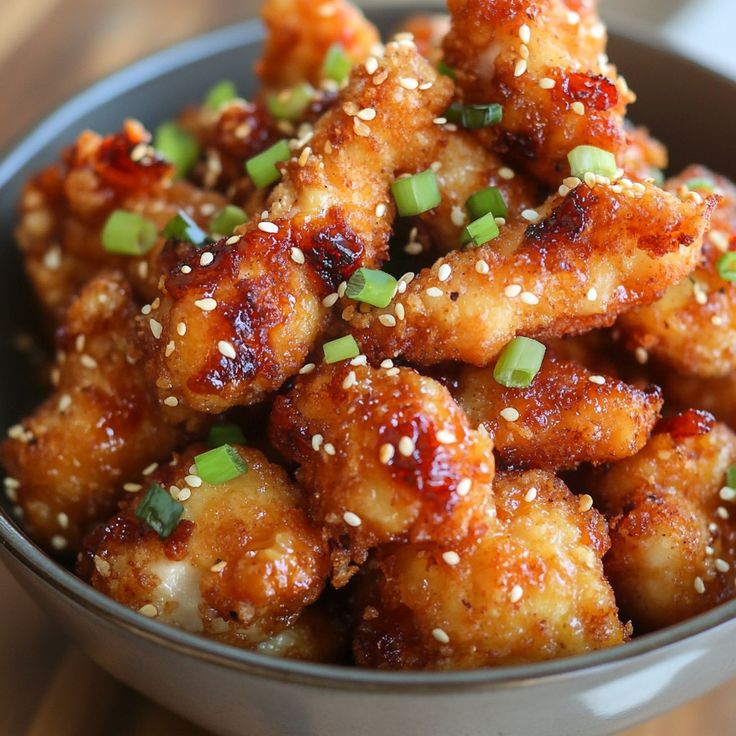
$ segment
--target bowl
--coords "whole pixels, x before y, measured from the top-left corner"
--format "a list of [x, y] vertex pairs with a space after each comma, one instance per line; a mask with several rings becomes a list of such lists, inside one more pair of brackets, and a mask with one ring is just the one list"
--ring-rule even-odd
[[[230, 647], [149, 620], [93, 590], [36, 547], [14, 521], [6, 504], [0, 511], [0, 557], [36, 602], [93, 660], [129, 686], [196, 723], [221, 735], [372, 736], [376, 733], [399, 733], [406, 736], [440, 733], [467, 736], [596, 736], [628, 728], [701, 695], [736, 674], [736, 600], [669, 629], [643, 636], [622, 647], [540, 664], [457, 672], [383, 672], [282, 660]], [[40, 395], [29, 353], [14, 350], [20, 336], [36, 330], [35, 306], [11, 237], [22, 182], [34, 171], [51, 162], [84, 126], [104, 131], [116, 130], [125, 115], [134, 115], [150, 126], [173, 115], [187, 102], [198, 99], [213, 82], [226, 77], [240, 78], [258, 57], [263, 33], [258, 22], [248, 22], [196, 38], [127, 68], [71, 100], [24, 139], [0, 165], [0, 343], [2, 347], [0, 421], [5, 428], [33, 408]], [[611, 40], [611, 55], [641, 96], [633, 117], [665, 138], [671, 147], [674, 170], [694, 160], [736, 177], [736, 147], [725, 145], [731, 134], [730, 112], [736, 111], [736, 84], [669, 51], [616, 33]], [[384, 29], [390, 29], [417, 5], [375, 11], [372, 18]]]

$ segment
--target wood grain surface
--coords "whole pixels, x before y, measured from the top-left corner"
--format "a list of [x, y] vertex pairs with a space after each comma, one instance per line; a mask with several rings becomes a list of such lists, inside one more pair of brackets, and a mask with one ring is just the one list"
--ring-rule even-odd
[[[0, 152], [6, 148], [36, 122], [73, 93], [135, 59], [197, 33], [250, 17], [258, 11], [255, 0], [134, 0], [107, 2], [103, 0], [8, 0], [3, 2], [0, 32]], [[187, 724], [119, 684], [96, 667], [62, 638], [19, 588], [4, 568], [0, 570], [0, 734], [7, 736], [206, 736], [203, 731]], [[714, 693], [656, 721], [629, 732], [625, 736], [730, 736], [735, 733], [733, 683]]]

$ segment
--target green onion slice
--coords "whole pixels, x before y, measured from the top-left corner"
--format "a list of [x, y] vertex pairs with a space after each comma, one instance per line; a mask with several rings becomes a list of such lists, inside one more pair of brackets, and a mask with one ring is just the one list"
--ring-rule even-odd
[[214, 215], [209, 226], [209, 230], [211, 234], [223, 237], [227, 237], [231, 235], [236, 227], [247, 222], [249, 218], [243, 209], [234, 205], [227, 205]]
[[499, 104], [495, 103], [483, 104], [463, 104], [455, 102], [448, 109], [445, 114], [446, 119], [450, 122], [458, 124], [467, 129], [478, 129], [490, 127], [501, 122], [503, 118], [503, 107]]
[[184, 211], [180, 210], [177, 215], [168, 222], [164, 229], [164, 235], [168, 238], [191, 243], [198, 247], [205, 245], [208, 241], [207, 235], [197, 224], [192, 218], [187, 215]]
[[727, 470], [727, 475], [726, 484], [728, 487], [736, 489], [736, 465], [731, 465]]
[[155, 224], [139, 215], [121, 210], [115, 210], [109, 216], [103, 228], [101, 239], [104, 250], [110, 253], [131, 256], [140, 256], [146, 254], [155, 244], [157, 237], [157, 229]]
[[397, 280], [389, 274], [382, 271], [364, 268], [358, 268], [348, 280], [345, 293], [348, 298], [363, 302], [379, 308], [387, 307], [394, 295], [397, 285]]
[[497, 383], [508, 388], [527, 388], [532, 382], [541, 366], [546, 350], [546, 346], [535, 340], [524, 337], [516, 337], [503, 350], [494, 369], [493, 376]]
[[326, 363], [331, 364], [356, 357], [360, 354], [360, 350], [356, 341], [352, 335], [347, 335], [323, 344], [324, 357]]
[[489, 213], [472, 222], [464, 229], [461, 241], [463, 245], [469, 245], [472, 247], [479, 247], [499, 236], [499, 227], [495, 220], [493, 213]]
[[581, 145], [572, 150], [568, 155], [568, 159], [570, 166], [572, 176], [582, 179], [586, 173], [590, 173], [611, 179], [615, 177], [617, 170], [616, 160], [614, 154], [597, 147], [588, 145]]
[[717, 267], [720, 277], [724, 280], [730, 282], [736, 282], [736, 251], [730, 251], [723, 254], [718, 260]]
[[437, 182], [435, 173], [431, 168], [420, 173], [395, 181], [391, 188], [392, 193], [396, 203], [398, 211], [401, 216], [412, 216], [421, 214], [430, 210], [439, 205], [441, 201], [441, 196]]
[[323, 63], [322, 72], [323, 77], [331, 79], [340, 84], [346, 80], [349, 75], [352, 68], [352, 64], [341, 45], [337, 43], [331, 46], [328, 50]]
[[505, 218], [509, 212], [503, 196], [499, 189], [495, 187], [487, 187], [473, 194], [466, 202], [466, 208], [472, 219], [476, 219], [480, 218], [490, 213], [495, 217], [500, 217]]
[[212, 448], [216, 448], [228, 444], [246, 444], [246, 439], [241, 428], [234, 424], [219, 424], [214, 426], [209, 430], [208, 441], [208, 445]]
[[247, 465], [235, 448], [228, 444], [224, 444], [194, 457], [194, 462], [198, 474], [205, 482], [215, 485], [235, 479], [247, 471]]
[[270, 94], [267, 99], [267, 105], [270, 112], [274, 118], [281, 120], [297, 120], [302, 116], [314, 97], [314, 89], [307, 83], [302, 83], [292, 88], [276, 93]]
[[706, 191], [710, 193], [714, 192], [715, 188], [715, 184], [712, 180], [705, 178], [692, 178], [686, 182], [686, 187], [691, 191], [699, 190]]
[[235, 84], [229, 80], [223, 80], [212, 87], [206, 94], [204, 104], [212, 110], [217, 111], [226, 103], [237, 97], [237, 90]]
[[158, 534], [161, 539], [165, 539], [170, 536], [177, 526], [184, 510], [183, 505], [175, 500], [171, 496], [163, 487], [156, 483], [152, 483], [135, 511], [136, 517], [145, 523]]
[[437, 69], [440, 74], [448, 77], [454, 80], [456, 77], [456, 73], [454, 69], [447, 64], [444, 60], [440, 60], [437, 65]]
[[291, 152], [288, 143], [285, 139], [280, 141], [261, 153], [248, 160], [245, 165], [248, 173], [256, 187], [260, 188], [264, 188], [278, 181], [281, 177], [281, 173], [276, 166], [277, 163], [288, 161], [291, 156]]
[[199, 158], [200, 146], [197, 139], [174, 122], [165, 122], [157, 127], [154, 138], [154, 146], [158, 153], [175, 167], [175, 176], [181, 178], [186, 176]]

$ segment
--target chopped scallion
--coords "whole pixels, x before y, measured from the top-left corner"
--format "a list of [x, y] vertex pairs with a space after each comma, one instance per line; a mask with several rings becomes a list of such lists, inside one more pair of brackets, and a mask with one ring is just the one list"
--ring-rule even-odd
[[476, 219], [480, 218], [490, 213], [497, 217], [505, 218], [508, 213], [508, 209], [502, 194], [498, 188], [494, 187], [487, 187], [473, 194], [466, 202], [466, 208], [472, 219]]
[[324, 357], [326, 363], [330, 364], [354, 358], [360, 354], [360, 350], [356, 341], [352, 335], [347, 335], [323, 344]]
[[727, 474], [726, 485], [730, 488], [736, 489], [736, 465], [731, 465], [727, 470]]
[[270, 94], [267, 99], [268, 108], [274, 118], [281, 120], [295, 120], [301, 117], [309, 105], [314, 95], [314, 89], [307, 83], [302, 83], [292, 88], [276, 93]]
[[206, 482], [214, 485], [230, 481], [238, 477], [247, 471], [247, 465], [235, 448], [228, 444], [224, 444], [194, 457], [194, 462], [198, 475]]
[[499, 103], [479, 104], [462, 104], [457, 102], [452, 104], [444, 114], [448, 121], [462, 126], [467, 129], [478, 129], [490, 127], [501, 122], [503, 118], [503, 108]]
[[248, 217], [244, 210], [234, 205], [227, 205], [214, 215], [209, 226], [210, 233], [222, 237], [227, 237], [231, 235], [236, 227], [249, 221]]
[[503, 350], [494, 369], [493, 376], [497, 383], [508, 388], [525, 388], [530, 385], [540, 369], [546, 350], [546, 346], [535, 340], [524, 337], [516, 337]]
[[278, 181], [281, 177], [281, 173], [276, 166], [277, 163], [288, 161], [291, 155], [287, 140], [281, 140], [266, 150], [248, 160], [245, 165], [247, 172], [257, 188], [264, 188]]
[[613, 153], [609, 152], [597, 147], [588, 145], [581, 145], [572, 150], [568, 155], [568, 159], [570, 166], [572, 176], [582, 179], [586, 173], [590, 173], [611, 179], [615, 177], [617, 170], [616, 158]]
[[705, 178], [692, 178], [686, 182], [686, 187], [691, 191], [701, 190], [711, 193], [715, 190], [715, 185], [712, 180]]
[[441, 196], [437, 182], [435, 173], [431, 168], [412, 176], [399, 179], [392, 185], [391, 190], [397, 206], [398, 211], [401, 216], [412, 216], [421, 214], [430, 210], [439, 205], [441, 201]]
[[170, 536], [177, 526], [182, 515], [184, 508], [182, 504], [172, 498], [170, 494], [157, 483], [152, 483], [136, 509], [135, 514], [137, 518], [145, 523], [158, 534], [160, 538], [165, 539]]
[[246, 444], [246, 439], [241, 428], [234, 424], [219, 424], [212, 427], [209, 432], [208, 439], [208, 445], [212, 448], [216, 448], [226, 444]]
[[454, 69], [447, 64], [444, 60], [440, 60], [437, 65], [437, 69], [440, 74], [448, 77], [454, 80], [456, 77], [456, 73]]
[[104, 226], [101, 237], [104, 250], [110, 253], [133, 256], [140, 256], [146, 254], [155, 244], [157, 237], [157, 230], [155, 224], [137, 214], [121, 210], [115, 210], [109, 216]]
[[322, 71], [323, 77], [331, 79], [340, 84], [346, 80], [350, 73], [352, 64], [341, 45], [337, 43], [331, 46], [328, 50], [323, 63]]
[[730, 282], [736, 282], [736, 251], [730, 251], [723, 254], [718, 260], [717, 267], [720, 277], [724, 280]]
[[164, 234], [167, 238], [187, 242], [199, 247], [207, 243], [208, 239], [207, 235], [190, 216], [180, 209], [177, 215], [168, 222], [164, 229]]
[[179, 178], [185, 177], [197, 161], [200, 151], [200, 146], [197, 139], [174, 122], [165, 122], [157, 127], [154, 138], [154, 147], [158, 153], [175, 167], [175, 176]]
[[495, 220], [493, 213], [489, 213], [470, 223], [464, 230], [461, 243], [473, 247], [479, 247], [499, 236], [499, 227]]
[[347, 297], [380, 308], [385, 308], [391, 302], [397, 286], [397, 280], [389, 274], [382, 271], [364, 268], [358, 268], [349, 279], [345, 293]]
[[212, 110], [217, 111], [226, 103], [237, 97], [237, 90], [235, 84], [229, 80], [223, 80], [212, 87], [207, 93], [205, 97], [205, 105]]

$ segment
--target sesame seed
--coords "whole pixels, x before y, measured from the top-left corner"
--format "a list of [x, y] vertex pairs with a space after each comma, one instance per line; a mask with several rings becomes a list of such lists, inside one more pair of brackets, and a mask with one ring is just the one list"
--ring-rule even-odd
[[397, 319], [402, 322], [405, 318], [405, 306], [401, 303], [397, 303], [394, 307]]
[[520, 295], [520, 299], [524, 304], [531, 305], [537, 305], [539, 302], [539, 298], [534, 294], [530, 292], [526, 291]]
[[409, 255], [419, 255], [423, 250], [421, 243], [417, 242], [409, 242], [404, 248], [404, 252]]
[[444, 293], [440, 288], [436, 287], [430, 287], [424, 292], [430, 297], [435, 298], [442, 297]]
[[433, 121], [433, 123], [439, 125], [443, 125], [447, 123], [447, 118], [443, 117], [436, 117]]
[[338, 286], [337, 291], [339, 298], [343, 298], [345, 294], [347, 286], [347, 282], [343, 280]]
[[43, 258], [43, 263], [46, 268], [53, 271], [60, 269], [62, 258], [61, 249], [57, 246], [52, 246], [45, 254]]
[[380, 446], [379, 453], [379, 459], [381, 463], [385, 465], [389, 463], [393, 458], [395, 454], [395, 449], [393, 445], [389, 443], [386, 443]]
[[142, 486], [141, 484], [129, 482], [123, 485], [123, 491], [130, 493], [136, 493], [142, 490]]
[[475, 268], [476, 272], [482, 275], [486, 275], [490, 272], [490, 268], [487, 262], [483, 260], [480, 260], [475, 263]]
[[598, 293], [596, 288], [595, 287], [591, 287], [588, 291], [586, 295], [586, 299], [589, 301], [594, 302], [596, 301], [598, 297]]
[[344, 379], [342, 384], [342, 388], [346, 390], [352, 387], [357, 382], [357, 378], [355, 372], [351, 370]]
[[696, 283], [693, 287], [695, 301], [700, 305], [706, 305], [708, 301], [708, 297], [706, 293], [701, 285]]
[[334, 292], [325, 297], [322, 301], [322, 305], [327, 308], [330, 308], [335, 305], [338, 300], [338, 293]]
[[189, 474], [184, 479], [186, 484], [193, 488], [198, 488], [202, 486], [203, 481], [201, 477], [197, 475], [193, 474]]
[[720, 506], [716, 509], [716, 513], [718, 517], [725, 520], [729, 519], [730, 515], [728, 511], [725, 507]]
[[531, 30], [529, 26], [525, 23], [520, 27], [519, 32], [519, 37], [524, 44], [528, 44], [531, 39]]
[[515, 172], [508, 167], [501, 167], [498, 171], [498, 175], [505, 180], [512, 180], [515, 176]]
[[190, 274], [192, 271], [191, 267], [185, 264], [186, 265], [182, 265], [180, 269], [181, 273], [186, 274]]
[[514, 77], [519, 77], [526, 73], [528, 65], [528, 62], [524, 58], [517, 60], [514, 70]]
[[367, 364], [367, 356], [361, 354], [350, 360], [350, 365], [355, 366], [363, 366]]
[[356, 134], [361, 137], [369, 137], [371, 133], [371, 129], [363, 122], [356, 116], [353, 120], [353, 127]]
[[454, 444], [457, 440], [455, 434], [447, 430], [439, 430], [436, 434], [436, 438], [440, 443], [445, 444]]
[[388, 369], [392, 368], [394, 365], [393, 361], [390, 359], [385, 359], [381, 362], [380, 366], [381, 368]]
[[443, 282], [447, 281], [450, 277], [452, 273], [452, 269], [450, 265], [445, 263], [439, 267], [437, 276], [439, 281]]
[[718, 526], [715, 522], [711, 522], [707, 525], [709, 530], [712, 534], [716, 534], [719, 530]]
[[728, 234], [722, 231], [713, 229], [709, 232], [708, 237], [718, 249], [724, 252], [729, 250], [730, 244]]
[[94, 555], [94, 564], [95, 568], [99, 574], [103, 577], [109, 577], [111, 573], [111, 566], [109, 562], [103, 558], [98, 555]]
[[415, 449], [415, 445], [413, 441], [410, 437], [406, 436], [402, 436], [399, 441], [398, 445], [398, 449], [401, 455], [405, 457], [410, 457]]
[[58, 535], [56, 535], [51, 538], [51, 546], [56, 550], [62, 550], [66, 548], [68, 543], [65, 537]]
[[154, 319], [149, 320], [149, 326], [152, 334], [155, 339], [159, 340], [162, 334], [163, 327], [161, 323]]
[[[83, 334], [78, 334], [75, 340], [75, 347], [78, 352], [82, 352], [84, 349], [86, 341], [86, 336]], [[150, 304], [149, 307], [150, 312]], [[143, 308], [141, 311], [143, 312]]]
[[234, 245], [240, 241], [242, 236], [238, 235], [234, 235], [232, 236], [226, 240], [226, 245]]
[[584, 176], [584, 180], [586, 184], [589, 188], [594, 188], [596, 184], [596, 179], [595, 175], [591, 172], [585, 172]]
[[364, 108], [357, 113], [357, 117], [364, 121], [373, 121], [376, 117], [376, 113], [375, 109], [371, 108]]
[[456, 488], [456, 492], [458, 496], [463, 497], [467, 496], [471, 490], [472, 482], [470, 478], [464, 478], [460, 480]]
[[67, 514], [63, 512], [59, 512], [57, 515], [57, 521], [59, 525], [62, 529], [67, 529], [69, 525], [69, 518]]
[[219, 352], [225, 357], [231, 359], [235, 359], [237, 356], [236, 350], [230, 342], [222, 340], [219, 340], [217, 346]]
[[158, 610], [155, 605], [151, 604], [146, 604], [137, 610], [139, 613], [146, 617], [150, 618], [154, 618], [158, 616]]
[[588, 379], [591, 383], [599, 385], [604, 385], [606, 382], [606, 378], [600, 375], [591, 375]]
[[298, 264], [302, 266], [305, 262], [305, 258], [304, 254], [302, 250], [296, 247], [292, 247], [290, 250], [291, 260]]
[[217, 307], [217, 301], [213, 298], [204, 298], [195, 301], [194, 305], [200, 309], [205, 312], [209, 312], [215, 310]]
[[510, 593], [510, 599], [511, 603], [516, 603], [520, 601], [523, 596], [523, 588], [518, 584], [513, 586]]
[[509, 298], [514, 298], [518, 296], [522, 293], [522, 287], [517, 284], [512, 284], [505, 287], [504, 291], [504, 295]]
[[580, 16], [577, 12], [573, 11], [567, 11], [567, 20], [570, 25], [577, 25], [580, 21]]
[[643, 347], [640, 346], [635, 349], [635, 358], [639, 364], [643, 365], [647, 363], [649, 358], [648, 351]]
[[384, 217], [386, 214], [388, 209], [386, 204], [382, 203], [381, 203], [376, 206], [375, 215], [380, 218]]
[[547, 77], [543, 77], [539, 82], [540, 88], [547, 90], [552, 89], [556, 86], [556, 82], [554, 79]]
[[715, 554], [715, 550], [712, 546], [708, 545], [706, 545], [704, 549], [705, 549], [705, 554], [708, 556], [712, 556]]
[[527, 502], [532, 502], [537, 498], [538, 492], [537, 488], [533, 487], [527, 491], [523, 499]]
[[96, 360], [90, 355], [85, 354], [80, 357], [80, 361], [85, 368], [91, 369], [95, 369], [98, 365]]
[[460, 558], [456, 551], [447, 551], [442, 554], [442, 558], [446, 564], [451, 566], [455, 566], [460, 563]]
[[499, 227], [502, 226], [506, 225], [506, 219], [502, 217], [495, 217], [494, 220]]
[[564, 184], [572, 190], [576, 188], [582, 184], [581, 180], [577, 177], [572, 176], [570, 177], [566, 177], [563, 181]]
[[386, 375], [390, 377], [396, 376], [400, 374], [400, 369], [397, 367], [393, 367], [395, 368], [391, 368], [386, 371]]
[[393, 315], [387, 314], [381, 314], [378, 318], [380, 324], [386, 327], [395, 327], [397, 323], [396, 319]]
[[409, 77], [403, 77], [399, 79], [399, 83], [401, 87], [407, 90], [415, 90], [419, 87], [419, 82], [415, 78]]
[[466, 216], [465, 211], [461, 207], [457, 205], [453, 205], [451, 209], [451, 222], [457, 227], [462, 227], [466, 222]]
[[529, 50], [527, 45], [526, 44], [522, 44], [519, 49], [519, 53], [522, 59], [527, 60], [528, 60], [529, 56]]
[[263, 221], [258, 224], [258, 229], [266, 233], [272, 234], [276, 234], [280, 231], [277, 225], [269, 221]]
[[732, 488], [728, 486], [725, 486], [720, 489], [719, 495], [721, 499], [727, 502], [730, 502], [736, 499], [736, 489]]
[[565, 197], [570, 192], [570, 188], [567, 186], [563, 184], [558, 189], [558, 193], [561, 197]]
[[177, 398], [174, 396], [169, 396], [164, 399], [163, 403], [167, 406], [172, 408], [178, 406], [179, 402]]
[[303, 168], [307, 164], [312, 153], [312, 149], [307, 145], [301, 153], [298, 160], [298, 165]]
[[722, 559], [717, 558], [714, 563], [715, 567], [719, 572], [724, 573], [728, 572], [730, 569], [729, 563]]
[[323, 435], [319, 434], [314, 434], [311, 439], [311, 446], [314, 451], [319, 451], [322, 445], [324, 440]]
[[60, 398], [58, 404], [58, 412], [63, 413], [72, 405], [72, 397], [68, 394], [63, 394]]
[[305, 375], [310, 373], [314, 371], [316, 367], [317, 366], [313, 363], [307, 363], [299, 370], [299, 374], [301, 375]]
[[715, 326], [721, 326], [725, 323], [724, 322], [723, 318], [718, 315], [713, 315], [711, 318], [711, 323]]
[[3, 482], [5, 487], [8, 489], [16, 489], [20, 488], [21, 484], [19, 480], [12, 477], [8, 476], [5, 477]]
[[599, 22], [595, 24], [590, 28], [589, 32], [592, 38], [597, 39], [601, 39], [605, 36], [606, 30], [605, 25]]
[[188, 488], [184, 488], [179, 490], [176, 500], [182, 502], [188, 500], [191, 496], [191, 490]]
[[589, 511], [593, 506], [593, 501], [592, 497], [588, 494], [584, 494], [579, 497], [579, 510], [583, 512]]
[[207, 266], [211, 264], [214, 260], [214, 254], [210, 252], [204, 252], [200, 257], [200, 266]]
[[165, 351], [165, 356], [168, 357], [175, 352], [176, 346], [175, 342], [173, 340], [168, 342]]
[[361, 518], [353, 512], [348, 511], [343, 514], [343, 519], [345, 523], [352, 527], [357, 527], [361, 526], [362, 522]]
[[581, 116], [585, 115], [585, 107], [583, 103], [579, 101], [575, 101], [571, 106], [572, 111], [576, 114]]
[[179, 336], [183, 336], [186, 334], [187, 328], [186, 324], [183, 322], [179, 322], [176, 329]]
[[337, 453], [336, 452], [334, 445], [330, 443], [326, 443], [322, 446], [324, 450], [327, 455], [333, 456]]
[[515, 408], [511, 407], [507, 407], [499, 412], [500, 416], [507, 421], [514, 422], [518, 420], [521, 414]]
[[537, 223], [540, 218], [539, 214], [536, 210], [532, 209], [524, 209], [521, 214], [522, 218], [532, 223]]
[[694, 580], [694, 587], [695, 591], [699, 594], [705, 594], [705, 585], [703, 579], [697, 575]]
[[153, 462], [155, 463], [152, 463], [143, 470], [142, 473], [145, 477], [151, 474], [156, 470], [158, 466], [158, 462]]
[[434, 639], [443, 644], [448, 644], [450, 640], [449, 636], [443, 629], [439, 628], [434, 628], [432, 631], [432, 635]]
[[227, 566], [227, 561], [221, 560], [214, 564], [210, 567], [210, 571], [214, 573], [219, 573], [225, 570]]
[[421, 91], [425, 91], [430, 89], [433, 87], [433, 83], [428, 81], [419, 85], [419, 90]]
[[379, 65], [378, 61], [375, 57], [371, 56], [366, 60], [365, 65], [366, 70], [369, 75], [373, 75], [378, 69]]

